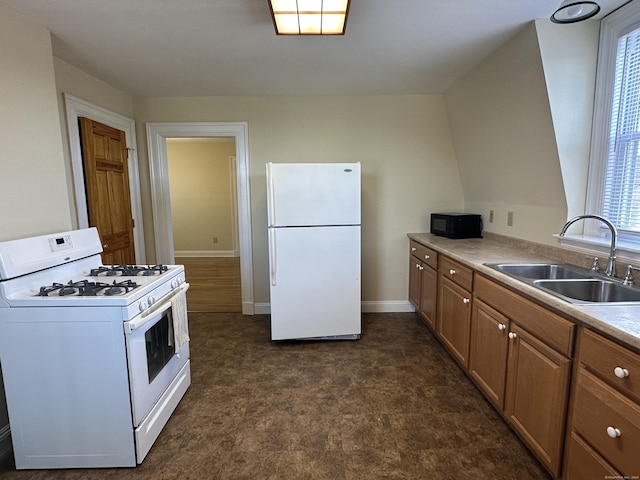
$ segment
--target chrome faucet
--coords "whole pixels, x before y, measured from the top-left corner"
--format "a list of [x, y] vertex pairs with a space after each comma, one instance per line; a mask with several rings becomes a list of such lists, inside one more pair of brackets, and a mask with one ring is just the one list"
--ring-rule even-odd
[[595, 219], [600, 221], [606, 225], [611, 231], [611, 239], [609, 256], [607, 265], [604, 274], [611, 277], [615, 277], [615, 266], [616, 254], [615, 254], [617, 238], [617, 229], [611, 222], [602, 216], [590, 214], [583, 215], [579, 215], [571, 219], [565, 224], [560, 233], [559, 236], [564, 237], [568, 228], [577, 221], [581, 219]]

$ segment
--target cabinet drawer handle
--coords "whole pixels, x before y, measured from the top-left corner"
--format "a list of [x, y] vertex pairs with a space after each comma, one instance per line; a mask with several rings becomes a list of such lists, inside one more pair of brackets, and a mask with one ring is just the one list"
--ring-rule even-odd
[[607, 427], [607, 433], [609, 437], [614, 438], [621, 437], [621, 431], [614, 427], [611, 426]]
[[615, 367], [614, 372], [614, 373], [618, 378], [623, 379], [629, 376], [629, 372], [627, 369], [620, 367]]
[[449, 272], [450, 275], [454, 275], [456, 274], [456, 270], [454, 269], [450, 269]]
[[423, 257], [427, 260], [431, 259], [430, 258], [430, 255], [427, 254]]
[[463, 302], [464, 304], [468, 304], [470, 303], [470, 299], [465, 297], [464, 299], [463, 297]]
[[509, 332], [508, 336], [510, 339], [514, 339], [517, 338], [517, 334], [514, 332]]
[[412, 247], [411, 250], [413, 252], [414, 252], [418, 249], [416, 247]]
[[499, 325], [498, 323], [498, 328], [500, 331], [504, 331], [506, 329], [506, 325], [501, 323]]

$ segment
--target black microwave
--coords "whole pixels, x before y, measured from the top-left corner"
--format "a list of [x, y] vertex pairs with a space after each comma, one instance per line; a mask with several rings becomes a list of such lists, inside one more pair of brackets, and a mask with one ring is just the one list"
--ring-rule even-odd
[[482, 219], [480, 214], [471, 214], [451, 212], [449, 213], [431, 213], [430, 232], [436, 235], [454, 239], [473, 238], [482, 238]]

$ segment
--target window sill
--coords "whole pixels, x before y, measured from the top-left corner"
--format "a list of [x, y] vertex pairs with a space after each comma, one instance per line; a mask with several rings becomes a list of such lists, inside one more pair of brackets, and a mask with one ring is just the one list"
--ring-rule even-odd
[[[568, 235], [561, 237], [557, 234], [553, 236], [558, 238], [561, 246], [568, 249], [591, 255], [596, 255], [602, 258], [608, 258], [610, 249], [610, 239], [608, 238], [579, 235]], [[618, 239], [616, 247], [616, 256], [618, 261], [622, 261], [627, 260], [631, 263], [638, 264], [640, 261], [640, 242], [635, 242], [624, 239]]]

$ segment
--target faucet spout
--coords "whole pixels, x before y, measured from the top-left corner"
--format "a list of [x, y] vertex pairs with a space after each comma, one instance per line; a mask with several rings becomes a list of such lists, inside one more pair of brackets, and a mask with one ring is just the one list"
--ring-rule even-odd
[[569, 220], [562, 229], [559, 235], [560, 237], [564, 237], [568, 228], [577, 221], [583, 219], [595, 219], [600, 221], [606, 225], [611, 231], [611, 239], [609, 256], [607, 266], [604, 272], [606, 276], [615, 276], [616, 245], [618, 233], [616, 227], [607, 219], [599, 215], [587, 214], [579, 215]]

